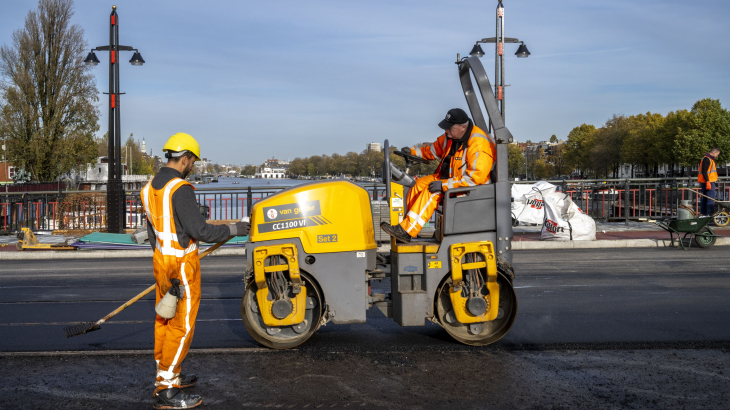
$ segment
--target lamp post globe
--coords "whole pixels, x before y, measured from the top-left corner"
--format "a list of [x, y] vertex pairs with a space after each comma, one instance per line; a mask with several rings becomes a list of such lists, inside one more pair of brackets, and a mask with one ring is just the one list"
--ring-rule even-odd
[[136, 66], [140, 66], [144, 64], [146, 60], [144, 60], [139, 52], [135, 52], [129, 62], [133, 65]]
[[531, 54], [523, 42], [519, 47], [515, 54], [518, 58], [526, 58]]
[[94, 66], [98, 65], [100, 61], [99, 61], [97, 57], [93, 51], [91, 51], [87, 56], [85, 60], [84, 61], [85, 64], [89, 66]]
[[475, 44], [470, 53], [470, 56], [480, 57], [484, 56], [484, 53], [482, 49], [478, 43], [476, 44]]

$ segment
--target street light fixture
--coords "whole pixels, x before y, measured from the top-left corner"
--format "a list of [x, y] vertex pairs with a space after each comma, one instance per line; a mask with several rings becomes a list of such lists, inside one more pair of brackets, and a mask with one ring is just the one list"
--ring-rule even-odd
[[119, 80], [119, 51], [135, 51], [130, 63], [135, 66], [141, 66], [145, 62], [138, 50], [132, 47], [119, 45], [119, 34], [118, 30], [119, 22], [116, 6], [112, 6], [112, 11], [110, 15], [110, 40], [108, 46], [102, 46], [92, 49], [84, 61], [87, 65], [96, 66], [100, 62], [93, 51], [110, 51], [109, 86], [109, 103], [108, 163], [107, 200], [107, 231], [111, 233], [123, 233], [125, 225], [124, 208], [126, 197], [122, 181], [121, 158], [121, 138], [120, 115], [119, 107], [120, 103]]
[[516, 38], [512, 38], [504, 37], [504, 8], [501, 0], [499, 0], [497, 8], [496, 25], [496, 37], [486, 38], [477, 41], [470, 53], [471, 56], [481, 57], [485, 54], [480, 47], [480, 43], [495, 43], [495, 91], [503, 121], [505, 117], [505, 92], [504, 87], [507, 87], [504, 83], [504, 43], [521, 43], [515, 55], [519, 58], [526, 58], [531, 54], [522, 41]]
[[92, 50], [84, 61], [85, 64], [89, 66], [95, 66], [99, 64], [100, 62], [97, 57], [93, 50]]
[[517, 52], [514, 54], [519, 58], [526, 58], [531, 54], [527, 48], [524, 44], [524, 42], [521, 42], [521, 44], [518, 48]]

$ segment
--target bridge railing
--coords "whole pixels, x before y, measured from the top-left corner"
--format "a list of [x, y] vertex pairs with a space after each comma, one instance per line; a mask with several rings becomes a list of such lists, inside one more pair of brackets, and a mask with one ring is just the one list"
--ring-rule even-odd
[[[16, 232], [23, 227], [29, 227], [35, 231], [63, 230], [72, 231], [106, 230], [106, 191], [40, 191], [38, 192], [0, 192], [0, 233]], [[249, 215], [249, 211], [255, 203], [288, 187], [284, 186], [261, 187], [207, 188], [198, 188], [194, 192], [202, 213], [207, 219], [216, 220], [240, 219]], [[138, 191], [126, 191], [125, 208], [125, 226], [129, 229], [135, 229], [144, 226], [144, 214], [143, 205]], [[373, 199], [382, 199], [385, 193], [384, 185], [371, 184], [363, 186]]]
[[[586, 213], [597, 220], [614, 221], [627, 221], [642, 218], [666, 218], [677, 214], [677, 205], [683, 200], [689, 200], [695, 210], [699, 211], [700, 196], [693, 191], [699, 191], [700, 187], [695, 178], [679, 178], [605, 179], [581, 180], [547, 180], [558, 187], [559, 191], [569, 194], [574, 202]], [[106, 230], [106, 191], [39, 191], [35, 192], [0, 192], [0, 233], [16, 232], [22, 227], [29, 227], [35, 230]], [[255, 203], [288, 187], [282, 186], [261, 187], [209, 188], [198, 188], [195, 192], [197, 201], [207, 219], [217, 220], [236, 219], [249, 215], [249, 211]], [[126, 191], [125, 224], [127, 228], [138, 228], [144, 225], [143, 205], [138, 191]], [[717, 200], [730, 200], [730, 177], [719, 177]], [[384, 200], [385, 186], [381, 184], [363, 184], [372, 200]], [[519, 181], [514, 184], [530, 184], [536, 181]]]
[[[696, 182], [697, 177], [681, 177], [673, 178], [600, 179], [568, 180], [547, 180], [558, 187], [558, 191], [567, 193], [576, 204], [586, 213], [597, 220], [614, 221], [627, 221], [642, 218], [658, 219], [669, 218], [677, 215], [677, 208], [683, 200], [688, 200], [695, 211], [699, 212], [701, 197], [696, 192], [701, 190], [700, 184]], [[730, 177], [720, 177], [717, 183], [717, 201], [727, 201], [730, 197]], [[519, 181], [514, 184], [532, 184], [537, 181]]]

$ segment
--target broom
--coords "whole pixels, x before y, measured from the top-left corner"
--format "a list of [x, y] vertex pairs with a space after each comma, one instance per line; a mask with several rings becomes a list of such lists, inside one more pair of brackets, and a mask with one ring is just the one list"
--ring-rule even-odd
[[[99, 330], [101, 325], [111, 318], [151, 292], [155, 290], [156, 284], [154, 284], [149, 287], [98, 321], [94, 322], [86, 322], [73, 325], [64, 328], [64, 333], [67, 338], [87, 333], [92, 331]], [[222, 242], [217, 243], [209, 248], [204, 252], [199, 255], [199, 259], [202, 259], [233, 238], [233, 236]]]

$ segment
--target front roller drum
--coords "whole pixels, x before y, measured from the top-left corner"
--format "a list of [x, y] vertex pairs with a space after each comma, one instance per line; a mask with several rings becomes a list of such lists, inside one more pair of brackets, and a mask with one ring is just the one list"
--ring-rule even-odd
[[[322, 298], [320, 289], [308, 275], [302, 272], [301, 276], [303, 283], [307, 290], [306, 308], [303, 322], [287, 326], [269, 326], [265, 324], [259, 308], [256, 296], [257, 287], [254, 281], [248, 281], [242, 300], [241, 309], [242, 320], [247, 331], [257, 342], [267, 347], [275, 349], [287, 349], [295, 347], [306, 341], [319, 328], [323, 312]], [[274, 309], [278, 309], [275, 303]]]
[[503, 337], [509, 330], [513, 324], [517, 313], [517, 300], [512, 283], [500, 269], [497, 276], [497, 282], [499, 286], [499, 307], [496, 319], [479, 323], [461, 323], [457, 320], [452, 303], [450, 292], [452, 285], [452, 278], [449, 274], [439, 287], [436, 303], [436, 310], [437, 318], [442, 326], [453, 338], [462, 343], [474, 346], [484, 346], [495, 342]]

